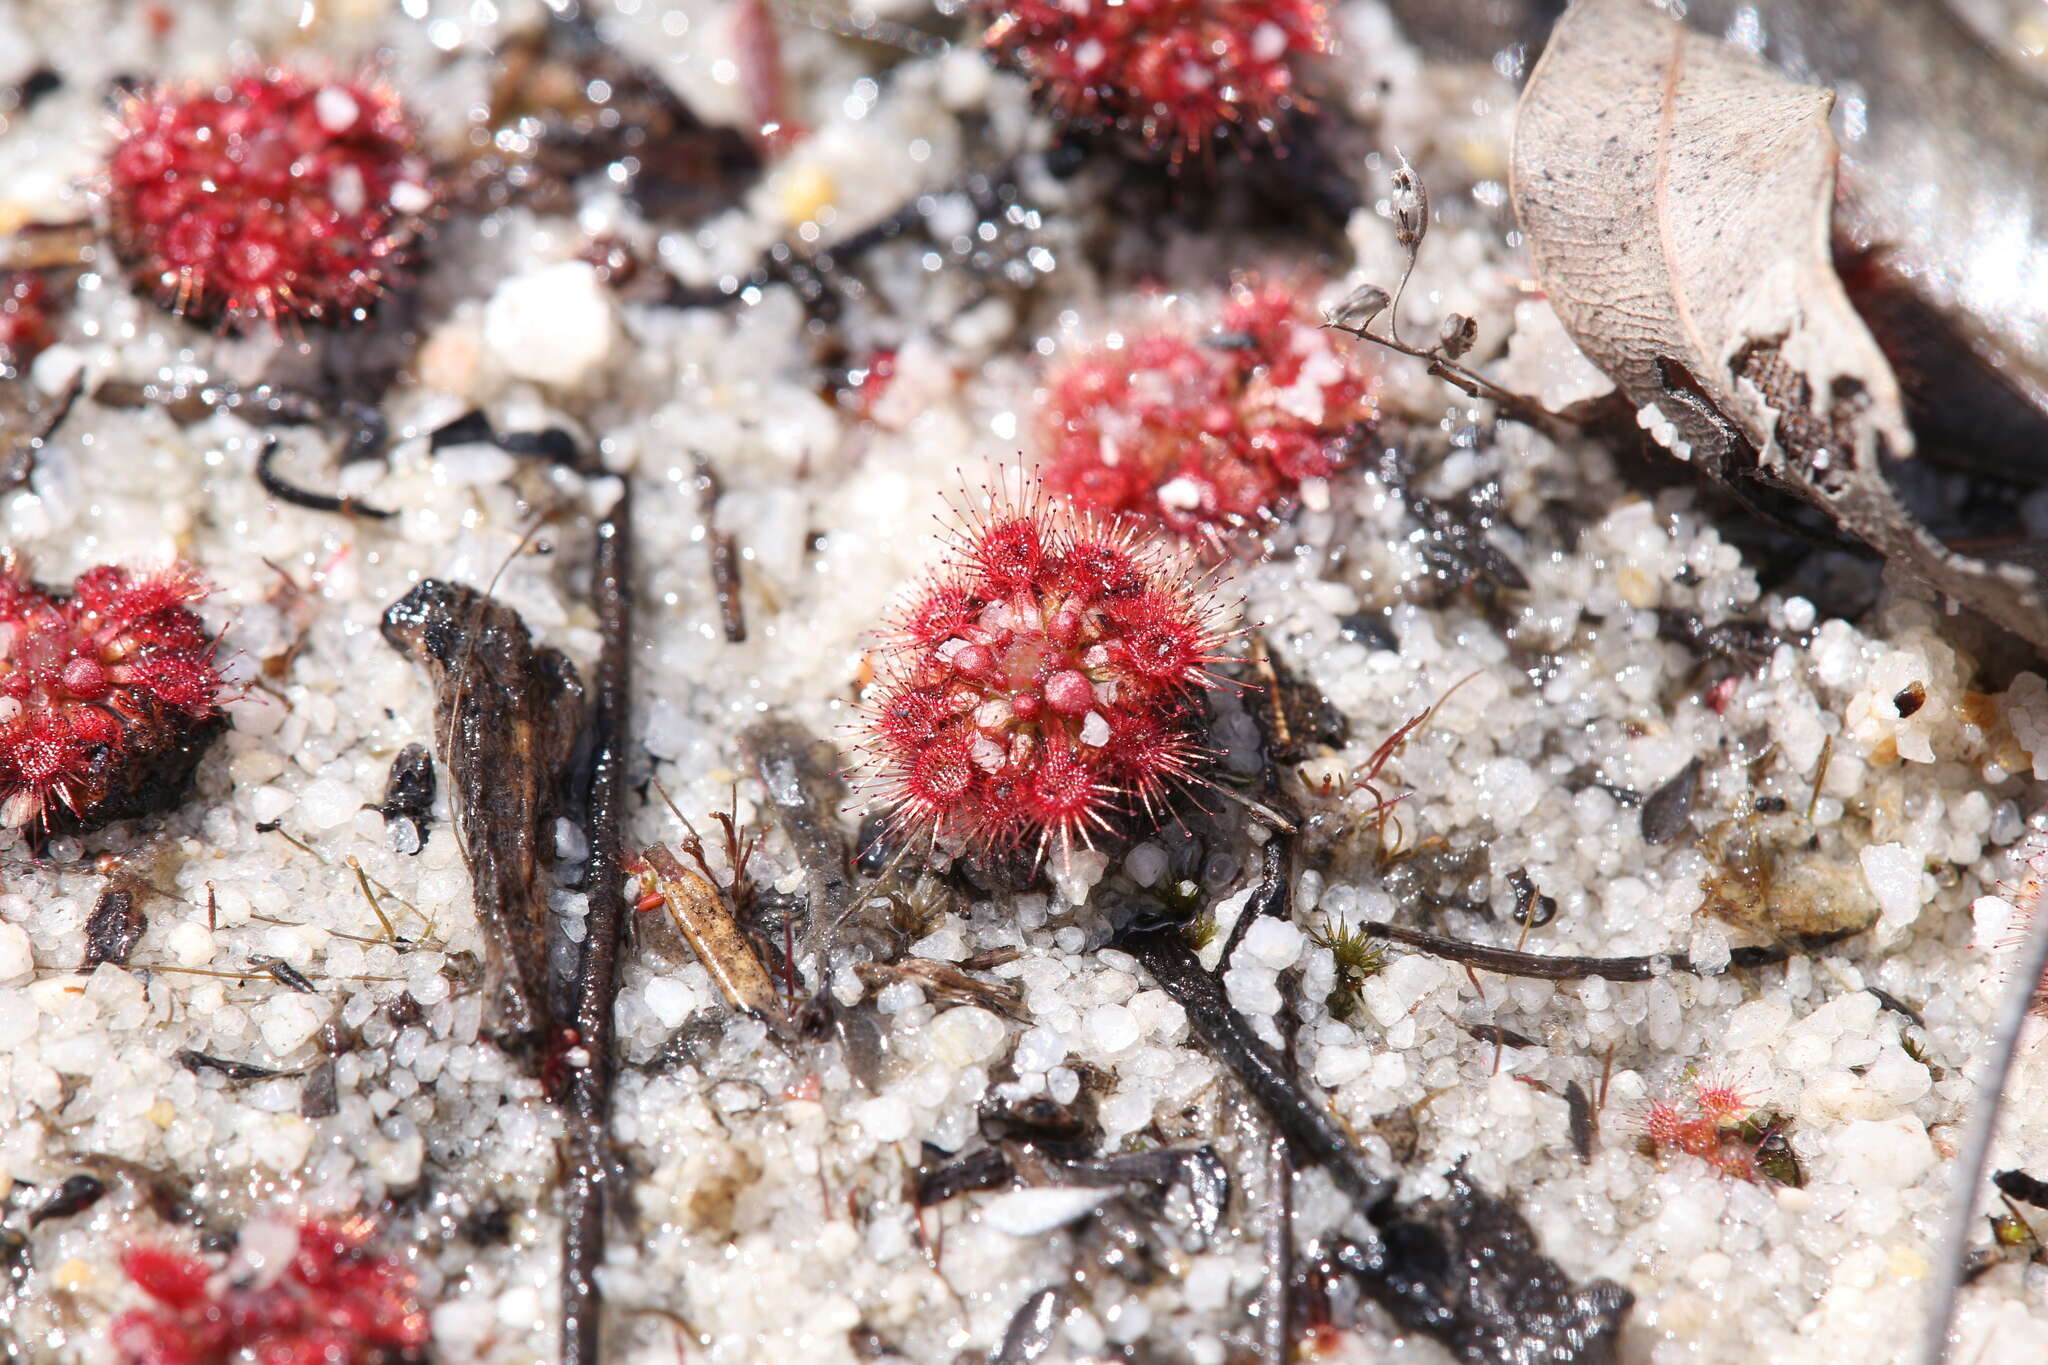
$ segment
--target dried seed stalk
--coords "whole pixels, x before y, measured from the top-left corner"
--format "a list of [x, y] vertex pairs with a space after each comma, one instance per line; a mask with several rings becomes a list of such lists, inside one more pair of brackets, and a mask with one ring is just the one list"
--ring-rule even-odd
[[675, 923], [732, 1006], [782, 1027], [787, 1015], [772, 978], [735, 916], [726, 906], [716, 887], [700, 873], [687, 869], [667, 847], [656, 844], [645, 850], [642, 856], [652, 872], [652, 890], [658, 892]]

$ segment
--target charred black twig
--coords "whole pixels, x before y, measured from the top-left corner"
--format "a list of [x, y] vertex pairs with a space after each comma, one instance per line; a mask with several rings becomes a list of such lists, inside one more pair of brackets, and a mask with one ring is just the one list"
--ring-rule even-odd
[[387, 520], [396, 515], [393, 511], [356, 502], [352, 497], [321, 493], [301, 488], [289, 482], [276, 472], [274, 465], [281, 444], [276, 437], [267, 437], [256, 464], [255, 473], [259, 484], [267, 493], [283, 502], [309, 510], [335, 513], [349, 517], [359, 516], [376, 520]]
[[[1530, 953], [1482, 945], [1383, 923], [1362, 924], [1359, 931], [1371, 937], [1387, 939], [1464, 965], [1505, 975], [1550, 980], [1573, 980], [1593, 977], [1622, 982], [1646, 981], [1670, 973], [1702, 974], [1685, 953], [1605, 958]], [[1745, 968], [1772, 965], [1786, 961], [1792, 954], [1792, 948], [1773, 945], [1732, 949], [1729, 968]]]
[[1208, 974], [1186, 942], [1179, 924], [1134, 924], [1118, 938], [1118, 946], [1136, 957], [1162, 988], [1184, 1008], [1192, 1027], [1210, 1052], [1226, 1065], [1303, 1155], [1326, 1166], [1338, 1183], [1362, 1205], [1371, 1206], [1387, 1192], [1388, 1180], [1374, 1171], [1325, 1106], [1307, 1094], [1289, 1074], [1284, 1061], [1253, 1033], [1250, 1026], [1229, 1002], [1216, 978]]
[[179, 1050], [174, 1056], [175, 1061], [189, 1071], [196, 1073], [202, 1070], [214, 1071], [233, 1081], [250, 1081], [271, 1078], [292, 1073], [252, 1063], [218, 1057], [187, 1048]]
[[929, 1207], [967, 1192], [1000, 1188], [1009, 1184], [1016, 1173], [1000, 1147], [982, 1147], [958, 1159], [935, 1164], [928, 1158], [943, 1154], [942, 1150], [928, 1145], [925, 1149], [927, 1160], [920, 1165], [912, 1190], [915, 1207]]
[[610, 1180], [614, 1178], [608, 1135], [612, 1077], [611, 1050], [619, 944], [626, 916], [623, 888], [626, 870], [621, 828], [626, 766], [630, 755], [630, 694], [634, 596], [630, 488], [623, 493], [598, 527], [594, 593], [602, 640], [595, 681], [592, 732], [595, 755], [585, 831], [589, 849], [588, 906], [583, 947], [577, 971], [574, 1024], [583, 1058], [567, 1075], [563, 1098], [567, 1127], [569, 1172], [564, 1194], [563, 1289], [563, 1360], [566, 1365], [596, 1365], [600, 1357], [600, 1296], [594, 1273], [602, 1260]]
[[1563, 1096], [1567, 1104], [1568, 1130], [1574, 1153], [1581, 1162], [1591, 1162], [1593, 1143], [1598, 1131], [1597, 1115], [1583, 1087], [1574, 1079], [1564, 1086]]
[[593, 471], [594, 461], [579, 448], [573, 435], [559, 426], [527, 431], [498, 432], [482, 410], [473, 409], [429, 434], [429, 451], [437, 452], [448, 447], [471, 443], [488, 444], [514, 457], [538, 459], [565, 468], [585, 472]]
[[318, 987], [301, 971], [282, 959], [270, 958], [258, 958], [251, 961], [252, 970], [261, 970], [287, 989], [304, 994], [318, 994]]
[[1289, 868], [1295, 835], [1289, 833], [1275, 833], [1261, 848], [1260, 883], [1235, 920], [1218, 961], [1218, 971], [1228, 969], [1232, 957], [1254, 920], [1264, 916], [1292, 919], [1292, 880]]
[[2022, 1170], [2014, 1169], [1994, 1173], [1993, 1182], [1997, 1189], [2007, 1197], [2040, 1209], [2048, 1210], [2048, 1183], [2030, 1175]]

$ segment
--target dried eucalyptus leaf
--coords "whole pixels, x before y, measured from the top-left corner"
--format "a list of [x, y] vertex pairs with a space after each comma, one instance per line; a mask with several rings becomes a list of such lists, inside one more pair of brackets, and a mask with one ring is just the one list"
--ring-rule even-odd
[[1952, 553], [1920, 528], [1884, 479], [1879, 460], [1913, 451], [1897, 381], [1834, 273], [1829, 246], [1837, 151], [1826, 121], [1833, 93], [1787, 80], [1733, 47], [1688, 31], [1643, 0], [1576, 0], [1558, 25], [1523, 94], [1518, 112], [1511, 172], [1515, 207], [1535, 268], [1563, 325], [1588, 357], [1615, 381], [1661, 441], [1723, 483], [1758, 482], [1797, 492], [1889, 558], [2038, 646], [2048, 647], [2048, 618], [2034, 574], [2016, 565], [1993, 566]]

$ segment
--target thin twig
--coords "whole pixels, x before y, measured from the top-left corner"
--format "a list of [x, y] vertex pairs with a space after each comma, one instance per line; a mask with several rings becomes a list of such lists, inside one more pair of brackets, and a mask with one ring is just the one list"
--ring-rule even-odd
[[1504, 415], [1531, 427], [1556, 440], [1566, 439], [1579, 429], [1565, 417], [1546, 408], [1534, 400], [1499, 385], [1443, 354], [1439, 347], [1421, 348], [1363, 326], [1354, 326], [1331, 320], [1324, 323], [1325, 327], [1343, 332], [1425, 362], [1429, 373], [1449, 383], [1471, 397], [1494, 402]]
[[[1684, 953], [1604, 958], [1529, 953], [1472, 943], [1388, 924], [1367, 922], [1359, 930], [1368, 937], [1390, 940], [1461, 964], [1504, 975], [1551, 980], [1572, 980], [1592, 977], [1624, 982], [1646, 981], [1669, 973], [1703, 974]], [[1739, 947], [1731, 951], [1728, 967], [1756, 967], [1785, 962], [1793, 950], [1781, 946]]]
[[729, 643], [743, 643], [747, 637], [737, 546], [730, 533], [719, 528], [716, 510], [723, 495], [722, 483], [702, 453], [693, 452], [699, 512], [705, 528], [712, 581], [724, 636]]
[[386, 520], [396, 515], [393, 511], [356, 502], [352, 497], [321, 493], [299, 487], [276, 472], [273, 464], [282, 445], [276, 437], [266, 437], [256, 464], [255, 472], [258, 483], [266, 493], [288, 504], [310, 510], [336, 513], [344, 516]]
[[575, 1026], [584, 1058], [567, 1076], [564, 1089], [569, 1171], [563, 1195], [563, 1365], [596, 1365], [601, 1358], [601, 1297], [594, 1273], [603, 1259], [607, 1204], [613, 1164], [609, 1152], [612, 1024], [617, 987], [616, 966], [626, 911], [624, 892], [626, 865], [621, 829], [630, 747], [630, 698], [633, 609], [630, 489], [622, 494], [598, 528], [594, 593], [602, 640], [594, 687], [593, 734], [595, 757], [586, 828], [589, 850], [586, 934], [577, 972]]

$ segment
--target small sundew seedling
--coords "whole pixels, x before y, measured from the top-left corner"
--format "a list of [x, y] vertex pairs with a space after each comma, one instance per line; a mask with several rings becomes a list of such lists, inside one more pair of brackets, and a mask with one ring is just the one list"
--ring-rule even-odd
[[1298, 90], [1298, 65], [1328, 47], [1328, 20], [1323, 6], [1313, 0], [1149, 0], [1142, 4], [1100, 0], [987, 0], [982, 7], [992, 18], [983, 40], [987, 52], [1030, 78], [1056, 116], [1079, 129], [1126, 132], [1177, 166], [1191, 157], [1205, 157], [1219, 140], [1234, 136], [1271, 141], [1286, 115], [1305, 104]]
[[272, 69], [245, 73], [209, 86], [152, 89], [130, 97], [121, 108], [121, 130], [107, 165], [104, 204], [116, 252], [141, 287], [177, 314], [237, 331], [295, 320], [336, 323], [360, 320], [405, 269], [435, 202], [435, 189], [410, 119], [391, 90], [368, 81], [319, 80], [296, 72]]
[[1803, 1184], [1803, 1175], [1784, 1135], [1786, 1121], [1782, 1116], [1760, 1109], [1738, 1083], [1727, 1076], [1695, 1068], [1688, 1071], [1673, 1098], [1653, 1100], [1640, 1115], [1639, 1125], [1647, 1155], [1663, 1158], [1680, 1154], [1700, 1159], [1724, 1175], [1740, 1180], [1796, 1186]]
[[1377, 421], [1376, 381], [1353, 352], [1333, 344], [1300, 293], [1278, 282], [1237, 281], [1209, 331], [1170, 323], [1127, 334], [1075, 352], [1052, 371], [1038, 419], [1044, 485], [1083, 511], [1163, 527], [1191, 541], [1216, 549], [1239, 532], [1285, 516], [1304, 500], [1305, 486], [1332, 476], [1344, 465], [1354, 436]]
[[72, 833], [161, 810], [182, 796], [202, 754], [224, 726], [219, 704], [224, 683], [214, 661], [216, 643], [188, 607], [207, 594], [195, 570], [179, 564], [150, 574], [104, 565], [79, 577], [68, 594], [38, 586], [10, 559], [0, 562], [0, 826]]
[[953, 850], [1001, 851], [1029, 843], [1067, 863], [1076, 844], [1088, 845], [1120, 815], [1143, 814], [1156, 822], [1168, 788], [1194, 779], [1201, 692], [1221, 684], [1211, 672], [1229, 632], [1211, 580], [1180, 554], [1031, 495], [1016, 501], [998, 495], [986, 510], [963, 519], [945, 561], [913, 587], [890, 629], [882, 675], [864, 700], [861, 741], [868, 794], [891, 809], [897, 831]]
[[342, 1224], [309, 1222], [296, 1229], [268, 1222], [243, 1229], [242, 1255], [255, 1256], [254, 1243], [285, 1260], [281, 1274], [219, 1273], [215, 1264], [175, 1251], [147, 1245], [128, 1248], [120, 1259], [129, 1279], [150, 1299], [150, 1305], [116, 1317], [106, 1337], [118, 1360], [143, 1365], [225, 1365], [231, 1361], [262, 1361], [269, 1365], [396, 1365], [424, 1360], [430, 1334], [427, 1314], [417, 1297], [416, 1278], [395, 1259], [369, 1251], [370, 1223], [359, 1218]]

